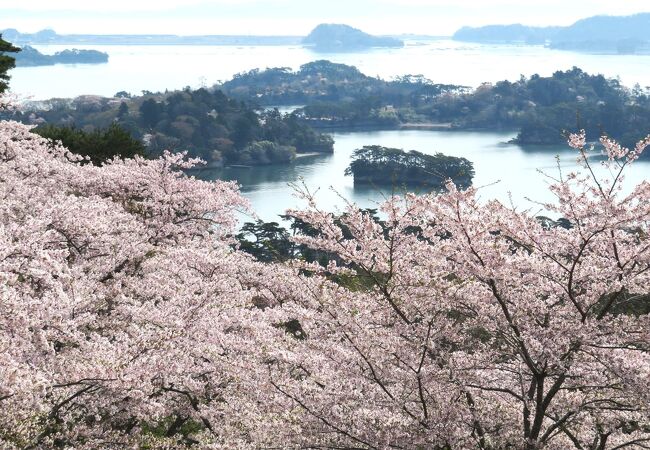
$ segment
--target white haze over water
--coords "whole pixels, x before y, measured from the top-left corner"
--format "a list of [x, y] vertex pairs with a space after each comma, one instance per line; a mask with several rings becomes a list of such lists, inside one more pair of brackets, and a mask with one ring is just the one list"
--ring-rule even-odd
[[[76, 46], [80, 48], [95, 49], [108, 52], [110, 56], [108, 64], [78, 65], [64, 65], [18, 68], [11, 71], [13, 92], [36, 99], [55, 97], [70, 97], [85, 94], [111, 96], [120, 90], [138, 94], [143, 90], [156, 91], [179, 89], [185, 87], [211, 86], [221, 80], [228, 80], [236, 73], [256, 68], [279, 67], [290, 67], [295, 70], [302, 64], [318, 59], [324, 59], [356, 66], [365, 74], [389, 79], [398, 75], [421, 74], [437, 83], [459, 84], [475, 87], [484, 82], [494, 82], [505, 79], [513, 81], [522, 75], [529, 76], [535, 73], [548, 76], [557, 70], [567, 70], [576, 65], [589, 73], [601, 73], [609, 77], [620, 77], [624, 84], [631, 87], [638, 82], [642, 87], [650, 86], [650, 55], [598, 55], [552, 50], [539, 46], [489, 45], [456, 42], [448, 40], [436, 40], [419, 45], [413, 42], [401, 49], [377, 49], [366, 52], [331, 54], [316, 53], [298, 46]], [[54, 53], [68, 46], [34, 46], [44, 53]]]
[[519, 22], [530, 25], [568, 25], [581, 18], [600, 14], [627, 15], [650, 10], [647, 0], [627, 0], [617, 2], [610, 0], [353, 0], [114, 0], [107, 2], [80, 0], [0, 0], [0, 29], [11, 28], [32, 32], [47, 27], [53, 28], [60, 33], [118, 34], [123, 33], [220, 34], [237, 34], [306, 35], [317, 23], [334, 22], [346, 23], [376, 34], [415, 33], [433, 35], [450, 35], [460, 27]]

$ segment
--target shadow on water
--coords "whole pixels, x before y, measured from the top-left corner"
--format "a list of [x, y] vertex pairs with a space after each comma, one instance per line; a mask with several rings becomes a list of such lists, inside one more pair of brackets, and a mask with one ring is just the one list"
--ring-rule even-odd
[[280, 164], [260, 166], [240, 167], [208, 168], [196, 170], [193, 175], [200, 179], [207, 180], [213, 180], [218, 179], [226, 181], [236, 181], [241, 187], [242, 192], [248, 192], [257, 190], [265, 185], [277, 183], [294, 183], [306, 176], [317, 170], [319, 166], [327, 165], [332, 156], [329, 154], [313, 155], [298, 156], [294, 162], [290, 164]]

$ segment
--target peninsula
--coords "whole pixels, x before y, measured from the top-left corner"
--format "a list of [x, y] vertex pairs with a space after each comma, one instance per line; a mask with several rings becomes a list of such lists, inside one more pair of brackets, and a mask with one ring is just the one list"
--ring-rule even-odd
[[521, 24], [499, 25], [492, 25], [480, 27], [463, 27], [453, 35], [453, 39], [459, 41], [486, 43], [504, 43], [545, 44], [552, 48], [588, 52], [630, 54], [637, 53], [650, 54], [650, 40], [646, 32], [650, 26], [650, 12], [626, 16], [595, 16], [579, 20], [570, 26], [562, 27], [544, 27], [526, 26]]

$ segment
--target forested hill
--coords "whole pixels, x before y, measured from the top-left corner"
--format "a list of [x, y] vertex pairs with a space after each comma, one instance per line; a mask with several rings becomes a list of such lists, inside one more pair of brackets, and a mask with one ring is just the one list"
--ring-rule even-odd
[[322, 61], [305, 64], [297, 73], [285, 68], [249, 71], [220, 86], [227, 93], [235, 98], [264, 105], [304, 105], [295, 114], [314, 127], [364, 127], [387, 128], [416, 127], [445, 127], [455, 129], [497, 129], [518, 131], [517, 141], [523, 144], [561, 144], [565, 139], [563, 131], [576, 131], [584, 127], [593, 138], [605, 132], [629, 146], [650, 132], [650, 91], [639, 87], [625, 87], [617, 80], [587, 73], [578, 68], [555, 72], [550, 76], [531, 75], [513, 82], [505, 80], [495, 83], [485, 83], [474, 90], [457, 86], [436, 84], [420, 76], [405, 76], [389, 81], [366, 76], [354, 67]]
[[532, 27], [519, 24], [507, 25], [493, 25], [475, 28], [469, 27], [462, 28], [453, 35], [453, 39], [461, 41], [479, 42], [524, 43], [542, 44], [548, 42], [551, 47], [555, 48], [575, 50], [616, 52], [621, 53], [650, 52], [650, 41], [647, 31], [650, 27], [650, 12], [627, 16], [596, 16], [583, 19], [567, 27]]
[[650, 37], [647, 32], [650, 28], [650, 13], [644, 13], [625, 17], [607, 16], [597, 16], [581, 20], [569, 27], [563, 28], [551, 42], [551, 47], [576, 50], [615, 51], [619, 53], [650, 53]]
[[307, 152], [333, 152], [333, 142], [330, 136], [318, 133], [294, 116], [271, 111], [259, 113], [245, 103], [228, 97], [222, 91], [204, 89], [192, 90], [188, 89], [161, 94], [148, 93], [133, 97], [125, 92], [118, 93], [112, 98], [93, 96], [84, 96], [73, 99], [54, 99], [35, 103], [19, 112], [17, 118], [25, 123], [38, 125], [42, 127], [50, 125], [80, 128], [84, 130], [106, 129], [115, 123], [130, 132], [133, 137], [143, 142], [149, 154], [153, 156], [161, 154], [163, 150], [188, 150], [191, 156], [201, 157], [214, 165], [229, 164], [255, 165], [260, 164], [285, 163], [294, 159], [296, 153]]
[[[166, 148], [189, 151], [216, 164], [266, 164], [291, 161], [299, 152], [332, 152], [332, 138], [313, 129], [368, 128], [398, 129], [402, 127], [516, 131], [520, 144], [561, 144], [565, 139], [564, 132], [585, 129], [592, 139], [605, 133], [629, 146], [650, 133], [650, 90], [639, 87], [625, 87], [618, 80], [589, 74], [577, 68], [557, 72], [550, 76], [535, 75], [517, 80], [483, 84], [475, 89], [436, 84], [420, 76], [405, 76], [389, 81], [366, 76], [354, 67], [317, 60], [303, 66], [296, 72], [283, 68], [247, 72], [218, 87], [130, 97], [127, 93], [119, 93], [113, 98], [86, 96], [75, 99], [53, 99], [20, 113], [21, 121], [32, 124], [72, 125], [86, 129], [106, 128], [115, 122], [147, 144], [149, 152], [156, 154]], [[292, 114], [284, 115], [275, 110], [259, 112], [261, 105], [304, 105]]]
[[412, 99], [420, 96], [429, 97], [452, 90], [464, 89], [460, 86], [443, 84], [436, 84], [420, 75], [407, 75], [389, 81], [365, 75], [355, 67], [323, 60], [319, 60], [302, 65], [297, 72], [286, 67], [272, 68], [264, 70], [256, 69], [236, 75], [230, 80], [217, 87], [232, 97], [264, 105], [288, 105], [305, 104], [317, 101], [345, 102], [363, 97], [373, 98], [374, 102], [387, 103], [398, 105], [410, 103]]

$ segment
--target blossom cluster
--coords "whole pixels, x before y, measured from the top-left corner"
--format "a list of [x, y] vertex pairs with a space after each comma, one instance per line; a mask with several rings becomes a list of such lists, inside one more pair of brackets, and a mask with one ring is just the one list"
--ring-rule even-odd
[[[550, 187], [557, 200], [544, 207], [569, 225], [563, 227], [495, 202], [479, 202], [475, 189], [458, 190], [451, 184], [447, 193], [389, 198], [382, 207], [382, 222], [351, 204], [340, 219], [320, 209], [312, 194], [302, 192], [310, 207], [289, 213], [312, 226], [315, 233], [295, 240], [333, 258], [324, 266], [256, 262], [238, 249], [232, 237], [237, 224], [235, 211], [249, 208], [233, 183], [197, 181], [182, 171], [198, 163], [170, 153], [157, 160], [112, 160], [99, 167], [11, 121], [0, 124], [0, 447], [5, 448], [236, 448], [493, 449], [603, 449], [646, 448], [650, 443], [650, 321], [647, 292], [650, 285], [650, 183], [644, 182], [624, 195], [621, 174], [634, 159], [610, 141], [603, 141], [613, 161], [624, 160], [608, 179], [598, 179], [585, 156], [586, 174], [569, 174]], [[585, 135], [575, 135], [569, 143], [586, 155]], [[648, 144], [642, 140], [635, 156]]]

